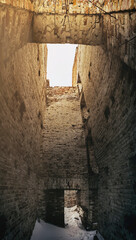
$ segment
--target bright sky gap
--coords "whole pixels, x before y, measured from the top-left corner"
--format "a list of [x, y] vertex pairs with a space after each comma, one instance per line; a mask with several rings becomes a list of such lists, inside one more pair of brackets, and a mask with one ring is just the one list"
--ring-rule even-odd
[[47, 79], [51, 80], [50, 81], [50, 86], [72, 86], [72, 69], [75, 55], [75, 51], [77, 46], [76, 44], [47, 44], [48, 49], [47, 68]]

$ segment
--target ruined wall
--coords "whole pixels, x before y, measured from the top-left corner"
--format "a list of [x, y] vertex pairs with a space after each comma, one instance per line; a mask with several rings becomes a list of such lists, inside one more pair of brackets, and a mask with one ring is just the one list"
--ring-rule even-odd
[[68, 1], [62, 0], [55, 0], [57, 1], [49, 0], [24, 0], [20, 1], [14, 0], [0, 0], [0, 4], [5, 4], [11, 6], [25, 9], [37, 12], [38, 13], [45, 13], [43, 12], [49, 13], [66, 14], [64, 13], [75, 14], [91, 14], [100, 13], [102, 8], [105, 12], [123, 11], [128, 10], [132, 10], [136, 9], [136, 2], [133, 0], [121, 0], [123, 1], [118, 0], [116, 1], [112, 0], [106, 1], [108, 0], [100, 0], [96, 1], [92, 0], [88, 1], [84, 0], [66, 0]]
[[12, 7], [4, 5], [0, 5], [0, 79], [0, 161], [0, 239], [5, 239], [4, 236], [8, 239], [30, 239], [31, 234], [37, 215], [40, 214], [40, 208], [38, 209], [42, 192], [42, 181], [38, 177], [40, 172], [41, 138], [41, 134], [43, 126], [43, 116], [45, 108], [45, 92], [46, 66], [46, 57], [47, 51], [44, 45], [32, 44], [27, 44], [27, 42], [31, 42], [32, 36], [31, 32], [32, 16], [30, 12]]
[[[38, 177], [40, 170], [41, 134], [43, 126], [43, 116], [45, 109], [45, 83], [43, 63], [43, 55], [39, 53], [44, 50], [45, 54], [47, 49], [42, 46], [39, 47], [37, 44], [27, 44], [8, 59], [6, 63], [0, 71], [0, 137], [0, 194], [0, 226], [1, 224], [0, 238], [1, 240], [5, 236], [9, 239], [29, 239], [38, 213], [39, 198], [38, 193], [40, 194], [40, 189], [42, 182]], [[39, 70], [41, 74], [39, 77]]]
[[[88, 152], [91, 170], [90, 175], [90, 182], [94, 172], [97, 174], [96, 183], [98, 178], [98, 190], [96, 186], [96, 193], [97, 199], [94, 199], [98, 207], [98, 215], [97, 217], [100, 231], [106, 239], [116, 239], [120, 240], [125, 239], [135, 239], [136, 235], [135, 227], [136, 219], [136, 211], [135, 207], [136, 197], [136, 129], [136, 106], [136, 72], [130, 68], [118, 58], [109, 53], [107, 54], [101, 47], [81, 46], [79, 47], [78, 64], [78, 70], [83, 88], [82, 91], [82, 108], [86, 108], [86, 114], [84, 119], [86, 132], [86, 139], [88, 142], [89, 147]], [[96, 173], [92, 161], [96, 163], [97, 169]]]
[[77, 194], [77, 190], [66, 190], [64, 193], [64, 206], [68, 208], [72, 207], [78, 204]]
[[80, 15], [67, 15], [63, 14], [59, 15], [55, 14], [48, 14], [44, 13], [42, 14], [35, 14], [34, 16], [33, 29], [33, 41], [35, 42], [52, 43], [71, 43], [88, 44], [97, 45], [101, 43], [102, 39], [102, 31], [101, 24], [102, 18], [99, 19], [99, 16], [93, 15], [88, 16]]
[[42, 173], [45, 180], [45, 188], [50, 189], [81, 189], [81, 200], [80, 204], [84, 206], [88, 207], [88, 174], [86, 152], [84, 134], [82, 126], [82, 121], [80, 111], [80, 107], [78, 95], [76, 88], [68, 87], [56, 87], [52, 88], [47, 88], [47, 107], [46, 111], [43, 138], [43, 169]]
[[[0, 33], [1, 39], [1, 48], [0, 50], [1, 54], [6, 56], [10, 55], [24, 42], [51, 43], [75, 43], [93, 45], [101, 45], [106, 49], [112, 51], [119, 56], [120, 56], [125, 63], [134, 69], [136, 65], [136, 52], [133, 47], [136, 43], [136, 24], [135, 2], [131, 0], [117, 1], [98, 1], [93, 3], [88, 3], [88, 1], [75, 1], [67, 2], [68, 9], [66, 13], [65, 0], [64, 5], [62, 1], [32, 1], [20, 1], [10, 1], [0, 0], [0, 20], [3, 26]], [[101, 7], [100, 8], [96, 7], [96, 4]], [[104, 12], [105, 11], [109, 12], [109, 14]], [[88, 11], [88, 4], [89, 4], [89, 10]]]
[[3, 4], [4, 5], [0, 5], [0, 64], [4, 64], [8, 59], [8, 58], [12, 56], [16, 51], [27, 43], [32, 41], [32, 13], [31, 13], [27, 11], [11, 7]]
[[70, 14], [88, 14], [99, 13], [101, 8], [108, 12], [118, 11], [122, 11], [130, 9], [135, 9], [136, 7], [136, 2], [133, 0], [121, 0], [123, 1], [117, 0], [97, 0], [99, 1], [92, 0], [88, 1], [90, 0], [56, 0], [55, 2], [51, 0], [35, 0], [34, 3], [34, 8], [36, 12], [44, 13], [42, 12], [53, 13], [64, 14], [67, 12]]
[[43, 43], [75, 43], [89, 45], [99, 45], [103, 47], [107, 51], [111, 51], [115, 54], [119, 56], [128, 65], [132, 68], [136, 70], [136, 50], [134, 47], [136, 44], [136, 12], [134, 11], [127, 12], [112, 13], [112, 15], [105, 14], [85, 15], [70, 15], [44, 14], [46, 13], [34, 15], [33, 28], [33, 41]]

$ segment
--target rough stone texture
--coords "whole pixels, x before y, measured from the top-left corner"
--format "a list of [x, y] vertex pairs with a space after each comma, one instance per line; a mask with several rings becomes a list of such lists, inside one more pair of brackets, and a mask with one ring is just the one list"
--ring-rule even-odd
[[[32, 14], [24, 10], [17, 10], [17, 8], [0, 4], [0, 87], [1, 85], [0, 92], [0, 239], [29, 239], [38, 213], [38, 191], [39, 193], [39, 199], [41, 195], [42, 181], [38, 179], [38, 175], [40, 162], [39, 162], [41, 151], [40, 147], [41, 141], [41, 128], [43, 107], [45, 106], [45, 91], [43, 91], [45, 76], [44, 61], [42, 52], [44, 47], [36, 44], [27, 44], [27, 42], [31, 42], [32, 36], [31, 32]], [[41, 76], [39, 76], [39, 71], [41, 72]]]
[[[43, 180], [39, 179], [39, 172], [41, 148], [41, 135], [43, 123], [43, 114], [45, 110], [45, 67], [43, 53], [47, 53], [46, 48], [42, 45], [40, 46], [36, 44], [27, 44], [10, 57], [0, 70], [0, 151], [0, 225], [5, 221], [5, 227], [0, 226], [0, 239], [3, 239], [5, 234], [6, 239], [29, 239], [38, 213], [38, 209], [40, 193]], [[27, 64], [31, 61], [31, 65]], [[41, 74], [39, 75], [39, 70]]]
[[[136, 65], [136, 48], [134, 47], [136, 44], [136, 12], [127, 12], [123, 13], [117, 13], [112, 14], [113, 17], [106, 15], [91, 15], [87, 16], [81, 15], [58, 15], [40, 14], [34, 15], [33, 30], [33, 42], [56, 43], [75, 43], [89, 45], [99, 45], [119, 56], [123, 61], [134, 69]], [[129, 42], [128, 41], [135, 36], [135, 38]]]
[[[98, 215], [97, 217], [100, 230], [105, 239], [116, 239], [120, 240], [125, 239], [135, 239], [136, 235], [135, 225], [136, 223], [136, 193], [135, 189], [136, 177], [136, 97], [136, 72], [128, 67], [125, 63], [121, 62], [120, 59], [108, 54], [100, 47], [80, 46], [78, 50], [78, 73], [80, 77], [82, 85], [82, 93], [84, 96], [84, 105], [83, 102], [83, 96], [82, 98], [81, 107], [86, 106], [88, 117], [85, 118], [86, 140], [88, 139], [90, 148], [89, 153], [90, 161], [95, 160], [98, 168], [98, 189], [96, 185], [95, 201], [98, 208]], [[93, 173], [94, 171], [91, 161], [90, 163]], [[90, 171], [90, 180], [92, 175], [94, 177]]]
[[132, 9], [131, 10], [136, 8], [136, 4], [135, 0], [121, 0], [123, 1], [117, 0], [118, 1], [112, 0], [108, 0], [110, 1], [104, 0], [100, 0], [96, 1], [92, 0], [88, 1], [89, 0], [66, 0], [68, 1], [62, 0], [54, 0], [56, 1], [50, 0], [19, 0], [21, 1], [15, 0], [0, 0], [0, 4], [1, 3], [12, 6], [22, 8], [40, 13], [46, 12], [47, 13], [52, 13], [65, 14], [66, 12], [70, 14], [89, 14], [100, 13], [102, 9], [107, 12], [121, 11], [128, 10]]
[[2, 64], [7, 61], [7, 59], [13, 55], [16, 51], [27, 43], [32, 41], [32, 14], [27, 11], [23, 10], [18, 10], [17, 8], [9, 7], [5, 6], [7, 5], [0, 5], [0, 64]]
[[107, 53], [109, 51], [110, 54], [119, 56], [124, 62], [132, 68], [136, 70], [136, 46], [135, 48], [136, 42], [136, 11], [133, 12], [129, 11], [128, 12], [116, 14], [112, 14], [115, 18], [108, 16], [110, 15], [105, 15], [103, 18], [103, 23], [101, 27], [103, 28], [103, 32], [102, 33], [103, 38], [102, 40], [104, 49]]
[[[47, 4], [50, 10], [42, 13], [36, 14], [29, 11], [19, 10], [18, 5], [19, 3], [24, 9], [27, 5], [24, 0], [21, 5], [20, 1], [8, 1], [2, 1], [8, 4], [0, 4], [0, 21], [2, 25], [0, 34], [1, 38], [1, 45], [0, 52], [7, 57], [13, 53], [23, 42], [31, 42], [31, 41], [39, 43], [76, 43], [90, 45], [100, 45], [120, 56], [123, 61], [132, 68], [135, 69], [136, 63], [136, 51], [134, 47], [136, 44], [136, 38], [128, 42], [131, 39], [136, 36], [136, 14], [134, 9], [135, 4], [134, 1], [116, 1], [116, 4], [112, 1], [99, 2], [103, 9], [106, 7], [110, 13], [110, 16], [102, 11], [95, 12], [89, 15], [84, 15], [85, 7], [88, 2], [84, 1], [80, 2], [80, 10], [77, 15], [76, 10], [72, 10], [71, 14], [65, 14], [65, 8], [61, 14], [54, 14], [54, 1], [40, 1], [40, 6]], [[78, 5], [78, 1], [69, 3], [69, 6], [72, 6], [76, 9]], [[38, 2], [34, 1], [35, 11]], [[124, 12], [119, 12], [118, 9], [126, 10]], [[61, 3], [55, 5], [62, 7]], [[32, 21], [32, 16], [35, 19]]]
[[47, 88], [47, 106], [45, 118], [44, 122], [43, 147], [43, 165], [42, 170], [43, 176], [45, 180], [45, 188], [50, 189], [77, 189], [81, 190], [81, 199], [80, 204], [83, 206], [88, 207], [88, 173], [87, 162], [86, 149], [84, 137], [84, 132], [82, 126], [82, 121], [80, 111], [80, 107], [78, 95], [76, 88], [68, 87], [56, 87], [52, 88]]
[[18, 8], [20, 8], [32, 11], [34, 10], [33, 4], [33, 0], [0, 0], [0, 4], [4, 4]]
[[64, 193], [64, 206], [68, 208], [72, 207], [78, 204], [78, 200], [77, 197], [78, 191], [76, 190], [65, 190]]
[[36, 14], [38, 15], [34, 15], [33, 30], [33, 40], [34, 42], [55, 43], [73, 43], [99, 45], [102, 41], [102, 31], [100, 18], [102, 21], [102, 17], [97, 16], [95, 15], [91, 16], [87, 16], [77, 15], [78, 16], [70, 15], [59, 15], [40, 14]]
[[123, 1], [117, 0], [118, 1], [112, 0], [100, 0], [96, 1], [92, 0], [66, 0], [68, 1], [62, 0], [58, 0], [54, 1], [50, 0], [38, 0], [34, 1], [34, 8], [36, 12], [38, 12], [43, 13], [41, 12], [54, 13], [64, 14], [67, 12], [70, 14], [88, 14], [97, 13], [101, 12], [100, 8], [101, 8], [108, 12], [118, 11], [122, 11], [130, 9], [135, 9], [136, 7], [136, 2], [133, 0], [121, 0]]

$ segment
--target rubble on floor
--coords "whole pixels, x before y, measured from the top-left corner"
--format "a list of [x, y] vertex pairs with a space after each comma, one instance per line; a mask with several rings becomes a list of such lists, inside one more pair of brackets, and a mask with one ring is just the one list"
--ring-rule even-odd
[[65, 208], [65, 228], [61, 228], [47, 223], [41, 220], [39, 221], [41, 222], [36, 221], [35, 227], [32, 235], [31, 240], [104, 240], [102, 236], [100, 235], [98, 231], [86, 231], [82, 225], [81, 219], [78, 212], [77, 207], [78, 206], [75, 206], [71, 208]]

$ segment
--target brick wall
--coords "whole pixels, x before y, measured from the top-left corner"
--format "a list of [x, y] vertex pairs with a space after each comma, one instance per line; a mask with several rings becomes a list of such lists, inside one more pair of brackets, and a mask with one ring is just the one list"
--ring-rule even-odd
[[0, 60], [1, 67], [0, 72], [0, 158], [0, 238], [13, 239], [30, 239], [31, 234], [37, 216], [40, 215], [40, 199], [43, 193], [43, 184], [41, 179], [39, 179], [41, 160], [40, 162], [41, 150], [41, 135], [43, 124], [43, 116], [45, 109], [45, 94], [46, 64], [46, 58], [47, 50], [45, 45], [31, 44], [26, 42], [31, 41], [31, 25], [32, 15], [29, 13], [22, 10], [16, 11], [18, 10], [3, 5], [0, 9], [0, 34], [1, 38], [0, 51], [1, 51]]
[[42, 173], [45, 180], [45, 188], [48, 189], [77, 189], [81, 190], [81, 205], [88, 207], [88, 173], [86, 151], [85, 143], [84, 134], [82, 126], [82, 120], [80, 112], [80, 107], [78, 95], [76, 88], [68, 87], [56, 87], [52, 88], [47, 88], [47, 106], [46, 113], [44, 121], [43, 146], [43, 169]]
[[77, 190], [65, 190], [64, 193], [64, 206], [68, 208], [72, 207], [78, 204], [77, 194]]
[[112, 0], [106, 1], [106, 0], [94, 2], [95, 1], [78, 0], [70, 1], [67, 3], [63, 0], [56, 0], [56, 1], [55, 5], [52, 0], [46, 0], [42, 1], [38, 0], [32, 1], [34, 0], [19, 0], [21, 1], [13, 0], [0, 0], [0, 4], [5, 4], [11, 6], [28, 10], [34, 11], [38, 13], [45, 13], [43, 12], [50, 13], [65, 14], [67, 10], [70, 14], [90, 14], [99, 13], [101, 12], [100, 8], [104, 9], [107, 12], [122, 11], [129, 10], [133, 10], [136, 8], [136, 4], [134, 0], [124, 0], [120, 2], [119, 0], [116, 1]]
[[134, 9], [136, 8], [136, 4], [134, 0], [121, 0], [123, 1], [116, 0], [118, 1], [110, 0], [89, 1], [83, 0], [77, 0], [69, 1], [65, 2], [65, 0], [56, 0], [55, 4], [52, 0], [41, 1], [39, 0], [35, 0], [34, 3], [34, 8], [36, 12], [44, 13], [43, 12], [49, 13], [54, 12], [52, 13], [63, 14], [61, 13], [65, 14], [67, 10], [70, 14], [90, 14], [97, 13], [101, 12], [100, 9], [101, 8], [108, 12], [118, 11], [122, 11], [130, 9]]
[[0, 40], [1, 38], [0, 45], [0, 64], [3, 64], [10, 57], [20, 48], [24, 46], [27, 42], [32, 42], [32, 28], [31, 30], [32, 22], [32, 13], [31, 13], [27, 11], [11, 7], [3, 4], [4, 5], [0, 5]]
[[[136, 196], [135, 186], [136, 178], [136, 120], [136, 107], [135, 109], [136, 101], [136, 72], [130, 68], [118, 58], [112, 54], [108, 54], [100, 47], [80, 46], [78, 52], [78, 73], [80, 77], [83, 89], [82, 90], [82, 95], [84, 95], [84, 102], [82, 96], [82, 112], [86, 107], [87, 117], [84, 113], [85, 118], [84, 120], [86, 132], [86, 140], [88, 140], [89, 149], [88, 153], [91, 167], [90, 176], [91, 183], [94, 177], [94, 171], [97, 175], [96, 180], [96, 194], [90, 193], [97, 206], [98, 213], [97, 217], [100, 231], [106, 239], [116, 239], [120, 240], [125, 239], [135, 239], [136, 234], [135, 230], [136, 216], [136, 208], [135, 210]], [[93, 161], [96, 164], [98, 172], [95, 172], [96, 168], [94, 168]], [[98, 182], [98, 189], [97, 186], [97, 180]], [[94, 195], [96, 199], [93, 198]]]
[[[89, 3], [85, 1], [80, 1], [80, 5], [76, 0], [75, 4], [71, 2], [69, 5], [80, 10], [78, 14], [75, 13], [75, 9], [70, 15], [65, 15], [65, 9], [63, 10], [63, 14], [54, 14], [55, 5], [53, 1], [34, 1], [35, 12], [39, 3], [40, 7], [39, 13], [47, 4], [50, 15], [47, 11], [40, 14], [34, 14], [34, 12], [24, 10], [24, 6], [31, 1], [12, 1], [1, 1], [0, 6], [0, 25], [3, 24], [0, 29], [1, 45], [0, 52], [7, 57], [25, 42], [50, 43], [69, 43], [95, 45], [100, 45], [117, 55], [121, 57], [124, 62], [132, 68], [136, 70], [136, 52], [134, 47], [136, 43], [135, 32], [136, 18], [135, 5], [134, 1], [115, 1], [106, 1], [100, 2], [100, 6], [107, 11], [113, 12], [110, 14], [103, 14], [103, 11], [95, 11], [94, 14], [85, 15], [83, 14], [86, 8], [85, 5]], [[62, 7], [61, 1], [55, 6]], [[90, 2], [90, 8], [96, 10]], [[23, 7], [18, 7], [19, 4]]]
[[34, 1], [30, 0], [18, 0], [20, 1], [16, 0], [0, 0], [0, 4], [3, 4], [11, 6], [18, 8], [20, 8], [32, 11], [34, 10], [33, 3], [32, 2]]
[[136, 52], [135, 48], [136, 40], [135, 36], [136, 20], [136, 11], [128, 11], [124, 12], [112, 13], [112, 16], [107, 14], [81, 15], [69, 15], [65, 17], [65, 15], [55, 15], [43, 13], [34, 15], [33, 28], [33, 41], [39, 43], [63, 43], [82, 44], [96, 46], [101, 46], [107, 51], [112, 51], [112, 53], [117, 55], [122, 58], [123, 61], [132, 68], [136, 70]]
[[[0, 85], [1, 85], [0, 94], [0, 136], [1, 134], [0, 143], [0, 220], [1, 225], [5, 218], [5, 225], [1, 233], [2, 234], [1, 238], [2, 240], [5, 232], [6, 239], [29, 239], [32, 230], [38, 213], [38, 205], [40, 194], [38, 197], [39, 188], [42, 182], [38, 177], [40, 173], [40, 168], [41, 136], [43, 121], [43, 116], [45, 108], [45, 80], [43, 76], [44, 72], [42, 68], [42, 55], [39, 56], [40, 48], [44, 48], [35, 44], [28, 44], [16, 52], [16, 54], [11, 57], [1, 70]], [[39, 71], [41, 71], [41, 76], [39, 76]]]
[[101, 26], [102, 22], [102, 18], [97, 15], [90, 15], [86, 16], [80, 15], [69, 15], [65, 16], [64, 14], [59, 15], [55, 14], [56, 15], [43, 13], [44, 14], [36, 14], [34, 15], [33, 28], [33, 41], [35, 42], [48, 43], [62, 43], [83, 44], [100, 45], [102, 41], [102, 30]]

